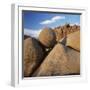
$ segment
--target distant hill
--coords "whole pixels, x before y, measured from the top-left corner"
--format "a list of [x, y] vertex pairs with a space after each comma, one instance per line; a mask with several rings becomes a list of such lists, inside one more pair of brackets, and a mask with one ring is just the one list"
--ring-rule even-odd
[[80, 30], [80, 26], [78, 25], [73, 25], [73, 26], [69, 24], [65, 24], [67, 25], [61, 26], [56, 27], [53, 29], [56, 35], [56, 41], [58, 41], [62, 38], [68, 36], [66, 35]]
[[[79, 31], [80, 30], [80, 26], [79, 25], [75, 25], [65, 24], [66, 25], [56, 27], [53, 29], [51, 30], [55, 30], [54, 31], [56, 35], [56, 41], [61, 41], [59, 40], [66, 36], [68, 35], [66, 34], [69, 34], [73, 32]], [[38, 39], [40, 32], [44, 29], [40, 30], [29, 30], [25, 29], [24, 32], [24, 39], [30, 36], [35, 38]], [[48, 28], [49, 28], [49, 27], [48, 26]]]

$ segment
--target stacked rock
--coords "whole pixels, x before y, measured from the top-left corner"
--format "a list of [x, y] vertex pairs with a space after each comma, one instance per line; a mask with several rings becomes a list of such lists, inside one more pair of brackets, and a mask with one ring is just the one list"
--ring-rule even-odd
[[54, 30], [50, 28], [45, 28], [41, 31], [37, 40], [31, 37], [25, 36], [24, 41], [24, 75], [25, 77], [34, 76], [54, 76], [61, 75], [80, 74], [80, 27], [78, 26], [70, 26], [68, 23], [67, 25], [60, 27], [54, 29]]
[[44, 28], [40, 33], [39, 37], [39, 41], [46, 47], [49, 48], [54, 46], [56, 42], [56, 36], [54, 32], [51, 28]]

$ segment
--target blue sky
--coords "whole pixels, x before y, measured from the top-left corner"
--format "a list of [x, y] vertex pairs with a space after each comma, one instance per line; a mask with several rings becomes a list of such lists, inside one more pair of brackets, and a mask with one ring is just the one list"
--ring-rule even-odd
[[[80, 15], [72, 14], [65, 14], [61, 13], [63, 14], [55, 13], [43, 12], [39, 12], [27, 11], [23, 11], [23, 20], [24, 28], [36, 30], [36, 29], [40, 29], [46, 26], [49, 27], [53, 28], [54, 27], [65, 24], [66, 23], [75, 24], [77, 24], [75, 23], [80, 24]], [[52, 19], [55, 17], [57, 17], [56, 21], [53, 21]], [[47, 21], [46, 23], [44, 22]], [[51, 23], [50, 21], [51, 20]]]
[[35, 12], [31, 11], [23, 11], [23, 23], [24, 31], [28, 31], [26, 32], [27, 34], [30, 30], [35, 32], [35, 31], [39, 30], [38, 31], [45, 27], [49, 27], [53, 28], [58, 26], [63, 25], [66, 23], [75, 24], [80, 24], [80, 15], [76, 14], [72, 14], [60, 13], [56, 13], [42, 12], [40, 12], [36, 11], [38, 12], [33, 11]]

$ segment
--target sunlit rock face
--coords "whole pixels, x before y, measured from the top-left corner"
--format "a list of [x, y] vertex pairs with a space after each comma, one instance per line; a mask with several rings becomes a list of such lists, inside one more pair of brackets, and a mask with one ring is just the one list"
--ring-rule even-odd
[[68, 46], [79, 51], [80, 51], [80, 31], [78, 31], [73, 33], [72, 33], [67, 36], [67, 41], [66, 46]]
[[33, 75], [34, 76], [54, 76], [63, 75], [76, 74], [80, 74], [80, 53], [79, 52], [74, 50], [74, 49], [67, 47], [66, 47], [63, 45], [59, 43], [58, 43], [48, 55], [44, 60], [43, 62], [37, 70]]
[[56, 43], [56, 36], [54, 32], [51, 28], [45, 28], [40, 32], [39, 36], [39, 40], [45, 47], [49, 47], [49, 48], [54, 46]]

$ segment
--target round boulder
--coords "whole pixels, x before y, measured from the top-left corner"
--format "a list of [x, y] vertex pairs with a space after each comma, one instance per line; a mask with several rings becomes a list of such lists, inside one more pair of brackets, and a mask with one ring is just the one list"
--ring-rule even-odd
[[56, 36], [54, 31], [50, 28], [44, 28], [40, 33], [39, 37], [39, 41], [46, 47], [50, 47], [49, 48], [54, 46], [56, 42]]

